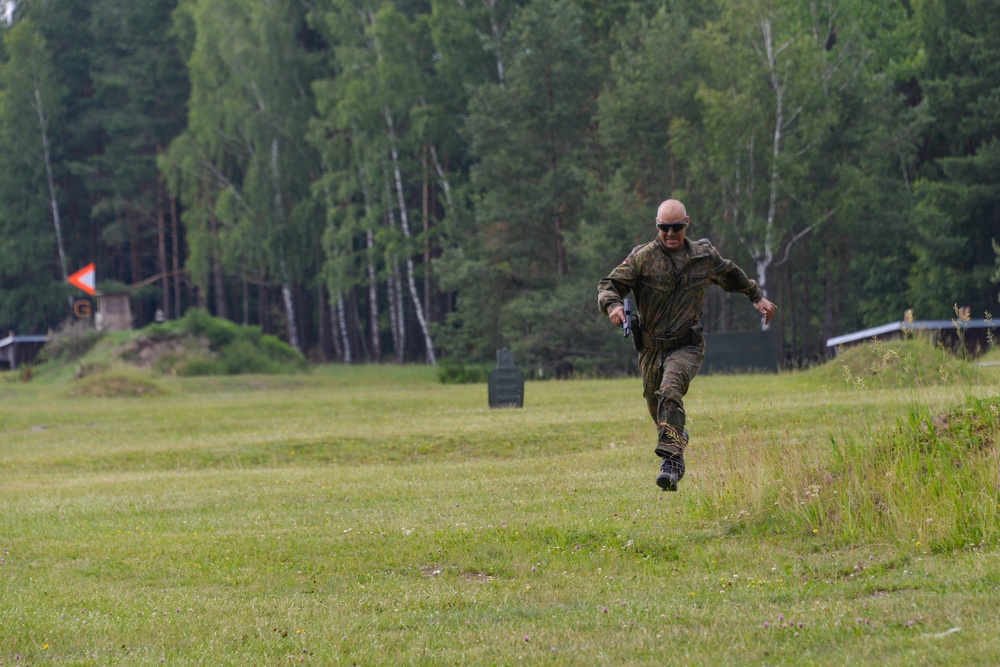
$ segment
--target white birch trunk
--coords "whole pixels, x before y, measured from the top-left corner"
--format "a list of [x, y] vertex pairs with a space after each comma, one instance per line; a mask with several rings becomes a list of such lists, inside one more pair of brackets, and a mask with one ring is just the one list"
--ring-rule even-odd
[[[366, 231], [367, 265], [369, 308], [369, 322], [372, 357], [372, 361], [379, 362], [381, 358], [381, 350], [379, 324], [380, 316], [380, 310], [378, 294], [378, 278], [374, 258], [374, 233], [370, 226]], [[355, 142], [355, 161], [357, 166], [359, 182], [362, 191], [365, 210], [365, 220], [370, 224], [372, 211], [371, 206], [371, 198], [368, 182], [360, 152]]]
[[[282, 283], [281, 287], [283, 300], [285, 308], [287, 321], [287, 331], [290, 345], [296, 350], [301, 351], [293, 296], [284, 255], [284, 245], [282, 241], [279, 251], [279, 266]], [[279, 148], [277, 139], [272, 139], [271, 148], [271, 167], [272, 185], [274, 189], [275, 211], [281, 222], [284, 223], [284, 213], [280, 182], [280, 175], [278, 166]], [[286, 226], [282, 224], [282, 232]]]
[[387, 282], [387, 293], [390, 324], [396, 361], [400, 363], [404, 360], [405, 332], [403, 321], [401, 290], [398, 277], [398, 265], [394, 259], [389, 259], [388, 263], [389, 271]]
[[[285, 279], [282, 284], [282, 295], [288, 321], [287, 329], [290, 343], [294, 349], [301, 351], [301, 346], [299, 340], [297, 326], [295, 319], [295, 314], [294, 301], [290, 283]], [[288, 275], [283, 257], [280, 261], [283, 274]]]
[[[407, 252], [406, 263], [408, 288], [413, 302], [416, 316], [424, 338], [427, 363], [435, 366], [436, 361], [432, 338], [416, 284], [414, 264], [411, 256]], [[389, 133], [391, 155], [402, 229], [404, 236], [408, 241], [411, 237], [408, 221], [408, 216], [398, 158], [394, 128], [390, 108], [384, 107], [384, 114]]]
[[[398, 259], [392, 254], [387, 254], [387, 264], [389, 272], [388, 281], [388, 290], [390, 313], [390, 321], [393, 332], [394, 346], [398, 363], [404, 362], [406, 337], [401, 281], [399, 275]], [[388, 174], [383, 163], [383, 175], [384, 197], [386, 208], [386, 221], [390, 230], [394, 230], [396, 226], [395, 215], [392, 203], [392, 191]]]
[[[64, 283], [68, 282], [67, 263], [62, 234], [60, 213], [57, 200], [50, 154], [50, 149], [47, 131], [47, 122], [41, 98], [40, 84], [36, 80], [34, 89], [35, 107], [39, 120], [44, 163], [46, 171], [47, 181], [49, 191], [52, 216], [57, 242], [57, 250], [59, 258], [59, 266]], [[72, 307], [72, 297], [69, 297], [69, 302]]]
[[447, 177], [447, 174], [444, 170], [437, 155], [436, 147], [432, 144], [430, 147], [431, 154], [438, 177], [438, 181], [444, 195], [447, 209], [450, 213], [452, 204], [451, 195], [450, 184]]
[[[774, 129], [772, 141], [772, 159], [769, 183], [769, 195], [763, 243], [761, 248], [754, 254], [758, 282], [766, 299], [768, 295], [767, 286], [767, 273], [774, 258], [773, 242], [778, 192], [780, 181], [779, 161], [781, 153], [782, 134], [785, 121], [784, 116], [784, 84], [781, 79], [778, 66], [778, 56], [788, 44], [776, 49], [773, 41], [772, 24], [770, 19], [763, 19], [760, 24], [764, 41], [764, 51], [771, 86], [775, 94], [775, 106]], [[765, 330], [769, 329], [769, 325], [762, 316], [760, 329]]]
[[342, 295], [338, 293], [336, 304], [337, 322], [338, 334], [341, 336], [344, 364], [352, 364], [352, 351], [346, 323], [346, 318], [344, 305], [344, 301]]
[[368, 251], [367, 264], [369, 303], [369, 322], [373, 361], [378, 362], [381, 358], [381, 348], [379, 330], [380, 311], [378, 295], [378, 280], [376, 268], [374, 261], [374, 233], [372, 229], [368, 229], [366, 233], [366, 246]]
[[509, 15], [502, 20], [498, 18], [496, 8], [497, 10], [498, 0], [484, 0], [484, 4], [488, 7], [489, 13], [490, 28], [495, 50], [495, 57], [498, 82], [501, 88], [505, 88], [505, 69], [502, 54], [502, 41]]

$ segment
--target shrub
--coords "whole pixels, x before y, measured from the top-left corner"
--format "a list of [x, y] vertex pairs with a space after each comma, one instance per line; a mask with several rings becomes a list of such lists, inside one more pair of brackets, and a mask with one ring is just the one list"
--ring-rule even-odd
[[168, 339], [178, 335], [178, 326], [174, 323], [154, 323], [141, 330], [144, 336], [154, 341], [159, 341]]
[[285, 364], [294, 366], [298, 368], [305, 368], [305, 357], [289, 345], [272, 335], [265, 335], [260, 337], [259, 344], [269, 358], [281, 364]]
[[181, 376], [196, 376], [219, 375], [224, 374], [223, 366], [218, 360], [206, 357], [195, 357], [183, 361], [177, 365], [176, 370], [177, 374]]
[[438, 379], [443, 384], [460, 384], [483, 383], [487, 382], [493, 366], [486, 363], [462, 363], [449, 358], [439, 361], [438, 368]]
[[84, 322], [77, 322], [63, 327], [52, 335], [49, 340], [44, 346], [39, 356], [39, 362], [44, 362], [52, 360], [71, 362], [78, 360], [88, 353], [103, 336]]
[[297, 372], [307, 368], [304, 356], [273, 335], [263, 335], [260, 327], [239, 325], [227, 320], [214, 317], [199, 309], [191, 309], [181, 319], [171, 323], [152, 325], [142, 331], [142, 335], [161, 341], [181, 336], [198, 337], [208, 342], [209, 357], [204, 350], [189, 358], [176, 353], [169, 354], [169, 360], [163, 359], [154, 363], [157, 369], [166, 372], [172, 370], [178, 374], [186, 376], [257, 373], [274, 373]]
[[205, 336], [209, 341], [210, 347], [214, 350], [218, 350], [236, 340], [240, 335], [240, 326], [230, 321], [212, 316], [202, 309], [189, 309], [180, 322], [181, 329], [186, 333]]
[[256, 347], [248, 341], [237, 341], [225, 347], [221, 354], [220, 362], [223, 372], [230, 375], [249, 373], [273, 373], [278, 372], [278, 365], [266, 356], [263, 350]]
[[192, 376], [255, 373], [294, 373], [307, 369], [306, 357], [273, 335], [264, 335], [258, 326], [243, 326], [212, 316], [203, 310], [191, 309], [180, 319], [168, 322], [152, 324], [140, 330], [100, 334], [85, 324], [72, 325], [57, 334], [43, 349], [46, 360], [52, 360], [55, 366], [72, 367], [68, 364], [75, 364], [77, 378], [103, 372], [116, 363], [152, 368], [161, 374]]

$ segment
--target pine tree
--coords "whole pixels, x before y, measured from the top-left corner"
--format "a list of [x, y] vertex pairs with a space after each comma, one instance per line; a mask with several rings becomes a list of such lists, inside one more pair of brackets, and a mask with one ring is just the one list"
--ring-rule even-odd
[[957, 2], [950, 0], [930, 0], [917, 5], [917, 19], [927, 64], [920, 81], [927, 112], [932, 120], [925, 135], [921, 180], [917, 184], [917, 203], [911, 247], [916, 257], [909, 275], [909, 299], [919, 317], [951, 317], [955, 306], [971, 308], [973, 312], [989, 310], [997, 300], [1000, 290], [991, 280], [995, 259], [991, 242], [1000, 239], [1000, 49], [1000, 6], [987, 0]]

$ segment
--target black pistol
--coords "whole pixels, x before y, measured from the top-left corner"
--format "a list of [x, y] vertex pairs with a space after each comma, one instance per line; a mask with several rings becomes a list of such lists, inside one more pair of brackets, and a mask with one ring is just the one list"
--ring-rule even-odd
[[621, 325], [623, 336], [627, 338], [631, 336], [632, 330], [631, 328], [632, 324], [632, 304], [630, 298], [625, 298], [623, 304], [624, 308], [623, 321]]
[[623, 322], [621, 326], [623, 333], [623, 337], [631, 337], [634, 349], [638, 352], [642, 351], [642, 346], [641, 328], [637, 317], [633, 309], [633, 305], [630, 298], [625, 298], [623, 304], [624, 312]]

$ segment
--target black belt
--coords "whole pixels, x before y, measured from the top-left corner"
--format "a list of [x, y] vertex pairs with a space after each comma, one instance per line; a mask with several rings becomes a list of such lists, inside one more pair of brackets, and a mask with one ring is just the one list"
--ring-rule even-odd
[[690, 329], [686, 333], [673, 337], [659, 337], [643, 332], [642, 336], [644, 347], [654, 349], [661, 351], [670, 351], [684, 346], [701, 344], [703, 337], [700, 330]]

